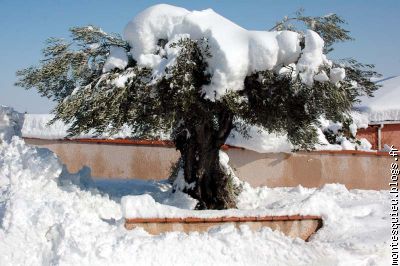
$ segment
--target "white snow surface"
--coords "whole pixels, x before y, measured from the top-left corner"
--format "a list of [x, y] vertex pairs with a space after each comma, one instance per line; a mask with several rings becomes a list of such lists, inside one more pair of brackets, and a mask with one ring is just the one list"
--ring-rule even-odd
[[[59, 120], [49, 126], [48, 124], [54, 117], [54, 115], [48, 114], [24, 114], [24, 120], [22, 128], [22, 137], [32, 138], [53, 139], [61, 139], [67, 136], [68, 125]], [[82, 138], [88, 137], [90, 136], [82, 135]]]
[[338, 68], [334, 68], [330, 69], [330, 80], [333, 84], [337, 84], [340, 81], [344, 80], [345, 76], [345, 70], [346, 69], [337, 67]]
[[396, 121], [400, 121], [400, 105], [399, 101], [400, 97], [400, 76], [396, 76], [376, 82], [382, 86], [374, 93], [374, 97], [370, 97], [364, 96], [360, 98], [361, 102], [357, 107], [361, 112], [365, 112], [369, 117], [370, 122]]
[[[51, 139], [62, 139], [66, 138], [68, 134], [67, 131], [70, 126], [58, 120], [54, 123], [50, 125], [48, 124], [55, 116], [51, 114], [25, 114], [23, 119], [22, 128], [22, 136], [28, 138]], [[85, 138], [108, 138], [112, 139], [132, 137], [132, 131], [130, 127], [125, 125], [116, 133], [111, 135], [106, 133], [98, 136], [93, 132], [91, 132], [72, 137], [72, 139]], [[163, 139], [169, 138], [160, 131], [160, 135]]]
[[[305, 48], [302, 52], [299, 43], [300, 38], [299, 34], [291, 31], [254, 31], [245, 29], [218, 14], [211, 9], [199, 11], [190, 11], [182, 8], [164, 4], [158, 4], [150, 7], [141, 12], [126, 25], [124, 32], [124, 37], [130, 44], [132, 57], [141, 65], [153, 68], [153, 72], [156, 77], [164, 74], [165, 68], [173, 63], [177, 53], [176, 49], [169, 48], [170, 44], [184, 37], [187, 37], [198, 40], [205, 37], [208, 41], [212, 57], [208, 59], [209, 71], [212, 75], [211, 84], [203, 88], [206, 99], [217, 100], [228, 91], [235, 91], [243, 89], [243, 82], [246, 76], [257, 70], [269, 70], [295, 63], [299, 59], [297, 66], [304, 83], [312, 85], [314, 76], [322, 65], [332, 65], [323, 53], [324, 42], [317, 33], [307, 30], [305, 37]], [[163, 49], [157, 45], [160, 39], [169, 41]]]
[[[347, 138], [343, 136], [337, 137], [337, 139], [340, 144], [330, 144], [327, 140], [323, 132], [323, 131], [327, 130], [331, 130], [333, 133], [337, 134], [339, 130], [341, 130], [343, 126], [342, 123], [337, 122], [333, 122], [322, 117], [319, 120], [321, 126], [317, 130], [319, 140], [319, 144], [316, 145], [316, 150], [359, 150], [370, 151], [372, 146], [367, 139], [363, 138], [358, 139], [360, 142], [360, 144], [350, 142]], [[362, 128], [367, 128], [369, 122], [368, 115], [355, 111], [351, 111], [350, 115], [353, 121], [353, 123], [349, 126], [351, 134], [356, 137], [357, 133], [357, 129]]]
[[1, 139], [8, 141], [9, 140], [15, 135], [21, 136], [21, 129], [23, 122], [23, 115], [14, 111], [12, 108], [6, 106], [0, 105], [0, 145], [1, 143]]
[[123, 69], [127, 66], [128, 62], [128, 57], [126, 52], [124, 48], [115, 46], [111, 46], [110, 49], [110, 53], [103, 67], [103, 72], [108, 72], [116, 68], [121, 69]]
[[[337, 184], [326, 185], [321, 188], [252, 188], [246, 183], [238, 200], [238, 207], [243, 212], [259, 214], [305, 214], [322, 215], [325, 225], [308, 242], [290, 238], [277, 231], [266, 228], [253, 232], [245, 225], [236, 230], [231, 224], [216, 227], [205, 233], [191, 233], [171, 232], [153, 236], [138, 228], [131, 231], [124, 230], [122, 216], [151, 217], [158, 215], [168, 216], [191, 214], [209, 216], [210, 211], [192, 211], [195, 201], [183, 193], [171, 193], [171, 187], [167, 182], [99, 180], [90, 177], [90, 171], [84, 168], [77, 174], [69, 174], [50, 150], [27, 146], [18, 136], [18, 129], [11, 124], [8, 129], [2, 122], [0, 129], [0, 265], [202, 265], [390, 265], [390, 221], [387, 213], [390, 208], [390, 191], [379, 191], [347, 190], [344, 186]], [[7, 119], [0, 120], [9, 122], [19, 115], [8, 109]], [[14, 135], [6, 140], [4, 131]], [[238, 210], [226, 210], [227, 214], [241, 212]], [[228, 158], [223, 157], [223, 162], [227, 162]]]
[[[319, 71], [319, 67], [322, 65], [331, 65], [331, 62], [327, 60], [326, 56], [323, 53], [324, 42], [322, 38], [318, 34], [311, 30], [307, 30], [305, 36], [305, 47], [302, 52], [302, 54], [297, 64], [297, 68], [300, 72], [300, 78], [302, 79], [303, 83], [307, 85], [312, 86], [314, 82], [314, 78], [315, 74]], [[320, 80], [319, 76], [316, 77]]]
[[262, 129], [256, 126], [251, 126], [248, 133], [250, 137], [248, 138], [245, 137], [237, 131], [233, 131], [227, 140], [226, 144], [238, 147], [241, 147], [261, 153], [276, 152], [291, 152], [293, 147], [288, 141], [286, 135], [282, 134], [282, 135], [271, 133], [269, 133]]

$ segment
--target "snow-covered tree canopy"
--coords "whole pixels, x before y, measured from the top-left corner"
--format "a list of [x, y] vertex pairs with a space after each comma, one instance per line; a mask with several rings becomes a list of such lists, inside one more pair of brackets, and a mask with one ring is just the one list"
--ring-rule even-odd
[[[153, 72], [153, 77], [157, 79], [164, 77], [168, 68], [175, 64], [179, 49], [171, 48], [171, 45], [181, 39], [189, 38], [193, 40], [207, 39], [211, 56], [206, 60], [208, 65], [207, 70], [211, 76], [210, 83], [202, 87], [204, 97], [213, 101], [218, 100], [228, 93], [243, 90], [244, 86], [244, 78], [258, 71], [273, 70], [279, 73], [292, 71], [294, 75], [298, 73], [305, 84], [312, 86], [314, 82], [314, 76], [319, 74], [315, 79], [319, 81], [326, 81], [330, 79], [334, 84], [345, 78], [344, 69], [336, 69], [330, 72], [330, 78], [321, 68], [325, 66], [330, 68], [332, 64], [323, 53], [324, 41], [314, 32], [310, 30], [306, 32], [304, 50], [300, 46], [300, 41], [304, 37], [293, 31], [248, 31], [216, 13], [211, 9], [190, 12], [186, 9], [165, 5], [159, 5], [149, 8], [137, 16], [125, 27], [124, 36], [131, 48], [130, 53], [139, 65], [151, 68]], [[160, 40], [164, 40], [163, 45], [160, 47]]]
[[[234, 206], [232, 183], [219, 162], [219, 149], [225, 142], [233, 128], [246, 136], [246, 125], [256, 125], [270, 132], [286, 133], [294, 148], [311, 149], [318, 140], [316, 126], [321, 116], [333, 121], [346, 121], [348, 113], [359, 95], [373, 91], [376, 87], [368, 80], [372, 72], [363, 71], [364, 66], [355, 61], [345, 64], [334, 63], [324, 55], [324, 41], [316, 31], [328, 39], [329, 51], [335, 40], [345, 40], [348, 33], [336, 24], [342, 22], [334, 16], [312, 20], [298, 19], [311, 25], [314, 30], [249, 31], [239, 26], [209, 9], [201, 11], [192, 11], [168, 5], [155, 5], [138, 14], [125, 28], [123, 38], [116, 35], [110, 35], [93, 26], [71, 29], [73, 42], [52, 39], [44, 51], [45, 58], [39, 67], [28, 68], [17, 73], [20, 79], [17, 84], [27, 88], [36, 87], [40, 93], [57, 101], [55, 120], [60, 119], [71, 125], [70, 131], [72, 135], [91, 131], [115, 133], [124, 125], [129, 125], [137, 136], [148, 137], [161, 130], [172, 132], [172, 139], [182, 156], [180, 165], [184, 170], [185, 182], [191, 184], [189, 194], [199, 200], [200, 208], [225, 208]], [[284, 29], [286, 20], [278, 27]]]
[[[301, 123], [302, 118], [314, 113], [304, 124], [308, 124], [322, 114], [339, 121], [343, 113], [348, 110], [358, 94], [354, 88], [358, 85], [346, 78], [345, 66], [332, 63], [323, 53], [324, 41], [315, 31], [308, 30], [303, 34], [293, 31], [249, 31], [221, 16], [210, 9], [192, 12], [185, 9], [168, 5], [156, 5], [141, 12], [124, 28], [124, 40], [116, 35], [110, 35], [95, 27], [72, 28], [73, 42], [69, 43], [63, 40], [51, 39], [45, 50], [41, 68], [29, 68], [18, 73], [22, 78], [18, 84], [27, 87], [37, 87], [42, 94], [60, 102], [55, 111], [57, 118], [72, 123], [71, 132], [75, 134], [95, 128], [99, 132], [116, 130], [125, 123], [132, 124], [136, 132], [143, 131], [143, 135], [155, 129], [172, 129], [176, 123], [181, 125], [188, 112], [193, 113], [191, 103], [199, 101], [215, 106], [208, 111], [215, 112], [214, 108], [231, 108], [238, 120], [263, 126], [272, 131], [288, 131], [291, 123]], [[330, 109], [340, 102], [341, 110]], [[279, 23], [280, 29], [285, 24]], [[302, 107], [299, 114], [298, 106]]]

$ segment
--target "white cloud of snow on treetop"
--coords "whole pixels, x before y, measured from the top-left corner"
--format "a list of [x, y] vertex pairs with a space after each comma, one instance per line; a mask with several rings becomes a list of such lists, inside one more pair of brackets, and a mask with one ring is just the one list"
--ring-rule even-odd
[[[302, 54], [297, 64], [298, 70], [301, 72], [300, 75], [303, 83], [307, 85], [312, 86], [314, 81], [314, 75], [318, 72], [321, 65], [331, 65], [331, 63], [326, 57], [323, 53], [324, 42], [320, 36], [315, 32], [311, 30], [307, 30], [305, 36], [305, 47], [302, 52]], [[317, 79], [321, 78], [319, 75]]]
[[110, 53], [103, 67], [103, 72], [108, 72], [114, 68], [123, 69], [127, 66], [128, 62], [128, 57], [126, 53], [124, 48], [115, 46], [111, 46], [113, 47], [110, 47]]
[[[189, 11], [185, 9], [168, 5], [163, 4], [150, 7], [137, 15], [125, 28], [124, 37], [130, 45], [133, 58], [141, 65], [153, 68], [155, 75], [162, 75], [166, 66], [170, 65], [176, 55], [176, 50], [167, 48], [169, 44], [184, 36], [194, 39], [208, 38], [212, 58], [208, 59], [209, 71], [212, 75], [211, 84], [203, 88], [206, 97], [212, 100], [218, 99], [228, 91], [235, 91], [243, 89], [243, 82], [246, 76], [257, 70], [270, 70], [294, 63], [299, 59], [301, 51], [299, 34], [291, 31], [250, 31], [243, 28], [209, 9], [201, 11]], [[305, 84], [312, 85], [313, 78], [322, 64], [331, 64], [322, 53], [324, 43], [317, 33], [308, 30], [305, 37], [306, 46], [299, 61], [299, 69], [305, 80]], [[156, 45], [161, 38], [169, 41], [163, 53], [156, 55], [155, 52], [160, 48]]]

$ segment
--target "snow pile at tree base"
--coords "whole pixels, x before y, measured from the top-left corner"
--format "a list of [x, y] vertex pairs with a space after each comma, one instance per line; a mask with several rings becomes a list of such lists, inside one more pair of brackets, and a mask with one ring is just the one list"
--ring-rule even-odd
[[[29, 147], [19, 137], [15, 136], [10, 140], [2, 139], [0, 146], [0, 265], [133, 265], [218, 265], [388, 265], [390, 258], [390, 222], [386, 212], [390, 207], [390, 197], [388, 191], [349, 191], [341, 185], [327, 185], [320, 189], [292, 188], [252, 188], [246, 184], [237, 204], [241, 210], [261, 210], [265, 213], [307, 213], [320, 214], [324, 219], [324, 227], [307, 243], [299, 239], [292, 239], [266, 228], [254, 233], [246, 226], [236, 229], [230, 225], [218, 227], [206, 233], [189, 233], [174, 232], [151, 236], [140, 228], [130, 231], [124, 230], [120, 200], [122, 195], [149, 194], [164, 208], [169, 209], [164, 204], [184, 208], [193, 208], [195, 202], [184, 194], [171, 192], [171, 186], [164, 182], [148, 182], [104, 180], [98, 181], [89, 177], [85, 168], [77, 174], [70, 174], [64, 170], [55, 155], [48, 150]], [[136, 204], [144, 213], [149, 206]], [[2, 128], [0, 133], [11, 130]]]

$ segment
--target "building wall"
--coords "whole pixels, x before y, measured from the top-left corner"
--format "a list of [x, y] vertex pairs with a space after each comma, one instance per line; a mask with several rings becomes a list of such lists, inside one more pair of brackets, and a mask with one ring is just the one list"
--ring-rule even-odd
[[[289, 187], [300, 185], [307, 187], [317, 187], [329, 183], [338, 183], [345, 184], [347, 188], [372, 189], [388, 189], [390, 163], [394, 161], [385, 153], [369, 153], [353, 151], [333, 152], [323, 152], [273, 153], [261, 154], [253, 151], [236, 148], [231, 148], [226, 151], [230, 158], [230, 164], [240, 179], [249, 182], [252, 186]], [[25, 139], [28, 144], [44, 147], [54, 151], [70, 172], [76, 172], [85, 166], [90, 167], [92, 176], [106, 178], [130, 178], [159, 180], [169, 177], [170, 166], [179, 158], [179, 153], [170, 145], [137, 145], [117, 143], [90, 143], [61, 140], [51, 140]]]
[[[385, 124], [381, 131], [381, 135], [382, 139], [381, 138], [382, 148], [384, 144], [390, 145], [389, 146], [393, 145], [399, 149], [400, 147], [400, 124]], [[372, 149], [378, 149], [378, 129], [379, 125], [370, 125], [368, 128], [364, 129], [359, 129], [357, 132], [357, 137], [360, 138], [365, 138], [373, 145]]]
[[377, 149], [378, 145], [377, 126], [368, 126], [368, 128], [364, 129], [358, 129], [357, 132], [357, 138], [364, 138], [368, 140], [372, 145], [372, 149]]
[[400, 149], [400, 124], [386, 124], [382, 129], [382, 145], [384, 144], [388, 144], [389, 146], [393, 145], [398, 149]]

